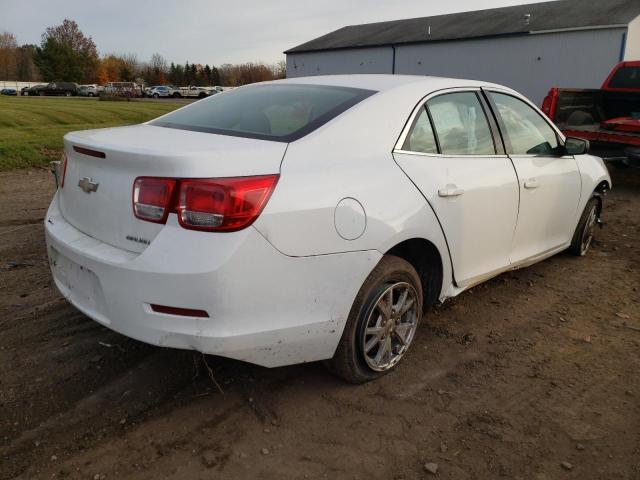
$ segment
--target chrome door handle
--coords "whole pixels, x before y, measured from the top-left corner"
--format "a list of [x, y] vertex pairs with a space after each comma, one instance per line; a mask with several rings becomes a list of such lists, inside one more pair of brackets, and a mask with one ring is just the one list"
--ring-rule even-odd
[[539, 186], [539, 184], [535, 177], [524, 182], [524, 188], [527, 189], [537, 189]]
[[442, 189], [438, 190], [438, 195], [441, 197], [455, 197], [460, 196], [464, 194], [464, 190], [456, 187], [457, 186], [447, 186], [447, 188]]

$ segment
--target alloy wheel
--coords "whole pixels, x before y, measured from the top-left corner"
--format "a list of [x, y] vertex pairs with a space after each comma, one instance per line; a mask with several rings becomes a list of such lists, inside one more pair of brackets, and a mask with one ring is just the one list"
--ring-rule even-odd
[[361, 345], [364, 358], [368, 367], [375, 371], [380, 372], [391, 369], [405, 354], [415, 335], [419, 318], [417, 293], [413, 286], [405, 282], [398, 282], [387, 287], [375, 300], [362, 331], [362, 341]]
[[584, 227], [582, 235], [581, 246], [581, 254], [584, 255], [588, 250], [592, 242], [594, 233], [595, 227], [597, 223], [597, 212], [595, 204], [590, 212]]

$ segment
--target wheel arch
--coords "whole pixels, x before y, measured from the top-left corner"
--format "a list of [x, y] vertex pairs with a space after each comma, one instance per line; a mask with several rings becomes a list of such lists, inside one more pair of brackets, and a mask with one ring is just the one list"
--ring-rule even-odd
[[416, 270], [421, 280], [423, 289], [423, 308], [425, 310], [438, 301], [443, 290], [444, 270], [443, 258], [439, 250], [433, 242], [423, 238], [410, 238], [399, 243], [388, 250], [386, 254], [396, 256], [402, 258], [411, 264]]
[[597, 185], [592, 194], [593, 197], [597, 198], [599, 205], [599, 215], [603, 209], [604, 203], [604, 197], [608, 192], [612, 186], [608, 180], [601, 180]]

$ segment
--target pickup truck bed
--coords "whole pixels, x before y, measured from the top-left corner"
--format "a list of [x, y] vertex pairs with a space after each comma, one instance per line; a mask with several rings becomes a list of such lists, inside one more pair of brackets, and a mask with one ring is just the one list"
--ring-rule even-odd
[[[636, 68], [636, 62], [631, 63], [627, 62], [617, 66], [606, 81], [601, 89], [552, 88], [544, 101], [542, 109], [567, 136], [583, 138], [592, 142], [595, 151], [604, 156], [619, 158], [625, 157], [635, 161], [640, 157], [640, 90], [636, 88], [612, 88], [610, 84], [616, 73], [625, 68]], [[635, 71], [625, 70], [635, 76]], [[635, 82], [635, 77], [629, 77]]]

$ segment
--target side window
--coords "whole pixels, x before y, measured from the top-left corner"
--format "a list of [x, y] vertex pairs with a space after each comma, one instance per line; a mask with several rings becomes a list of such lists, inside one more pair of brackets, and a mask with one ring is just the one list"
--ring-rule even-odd
[[555, 150], [559, 145], [558, 138], [555, 131], [543, 118], [540, 114], [529, 105], [521, 100], [509, 95], [492, 92], [490, 94], [496, 106], [506, 132], [503, 132], [510, 144], [510, 149], [508, 153], [524, 155], [524, 154], [537, 155], [554, 154]]
[[428, 101], [427, 106], [431, 114], [442, 154], [455, 155], [495, 155], [496, 152], [491, 131], [483, 109], [479, 100], [474, 92], [462, 92], [458, 93], [443, 94]]
[[608, 88], [617, 88], [636, 89], [640, 88], [640, 67], [624, 67], [619, 69], [618, 69], [609, 83]]
[[420, 112], [416, 118], [412, 127], [403, 145], [402, 149], [406, 151], [425, 153], [431, 153], [438, 154], [435, 137], [426, 110], [423, 106]]

